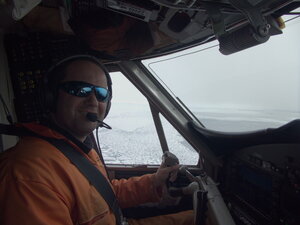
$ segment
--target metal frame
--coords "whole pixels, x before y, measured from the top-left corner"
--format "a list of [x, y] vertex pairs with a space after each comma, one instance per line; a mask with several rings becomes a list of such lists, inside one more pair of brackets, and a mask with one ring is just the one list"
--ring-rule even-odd
[[158, 136], [162, 149], [163, 153], [164, 152], [170, 151], [169, 150], [167, 142], [164, 131], [159, 114], [159, 112], [150, 102], [150, 107], [152, 115], [155, 125]]

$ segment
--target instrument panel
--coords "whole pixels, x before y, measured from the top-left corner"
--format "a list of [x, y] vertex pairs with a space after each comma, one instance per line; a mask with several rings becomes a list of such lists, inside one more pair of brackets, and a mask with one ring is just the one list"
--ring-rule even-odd
[[224, 197], [235, 221], [237, 225], [296, 225], [300, 224], [300, 144], [270, 144], [268, 145], [259, 145], [242, 149], [231, 156], [227, 159], [225, 174], [222, 174], [223, 178], [221, 188]]

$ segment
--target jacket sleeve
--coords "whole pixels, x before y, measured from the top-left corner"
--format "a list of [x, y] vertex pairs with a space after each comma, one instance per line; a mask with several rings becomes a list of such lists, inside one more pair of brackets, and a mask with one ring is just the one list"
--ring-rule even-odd
[[155, 188], [154, 185], [153, 178], [154, 180], [154, 174], [148, 174], [138, 177], [134, 177], [127, 179], [123, 179], [117, 180], [115, 179], [111, 181], [112, 184], [115, 192], [120, 204], [121, 208], [126, 208], [149, 202], [156, 202], [160, 200], [160, 191]]
[[70, 217], [70, 211], [60, 196], [44, 184], [38, 182], [16, 179], [7, 178], [1, 182], [4, 188], [0, 188], [0, 224], [11, 225], [20, 224], [24, 225], [43, 224], [72, 225], [73, 223]]

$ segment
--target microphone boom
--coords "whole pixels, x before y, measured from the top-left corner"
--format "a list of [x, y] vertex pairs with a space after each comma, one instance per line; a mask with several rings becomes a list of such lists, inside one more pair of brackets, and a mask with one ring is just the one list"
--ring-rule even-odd
[[88, 112], [86, 116], [87, 120], [88, 120], [92, 122], [98, 122], [99, 127], [103, 127], [107, 129], [112, 129], [112, 127], [100, 120], [98, 118], [96, 113], [92, 113]]

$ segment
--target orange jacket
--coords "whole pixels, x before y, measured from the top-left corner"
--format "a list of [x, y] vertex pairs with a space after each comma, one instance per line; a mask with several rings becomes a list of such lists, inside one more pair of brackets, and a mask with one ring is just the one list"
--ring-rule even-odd
[[[21, 139], [16, 146], [3, 153], [0, 157], [0, 224], [7, 225], [49, 225], [69, 225], [73, 224], [84, 225], [111, 225], [115, 224], [115, 219], [114, 215], [102, 197], [98, 192], [69, 160], [61, 152], [48, 142], [42, 139], [28, 136]], [[127, 179], [112, 180], [111, 184], [122, 208], [134, 206], [142, 203], [159, 201], [159, 197], [153, 185], [154, 174]], [[48, 128], [38, 124], [28, 124], [24, 126], [40, 135], [60, 139], [67, 139], [60, 134]], [[91, 150], [87, 156], [77, 145], [68, 140], [71, 145], [83, 154], [107, 177], [104, 167], [95, 150]]]

